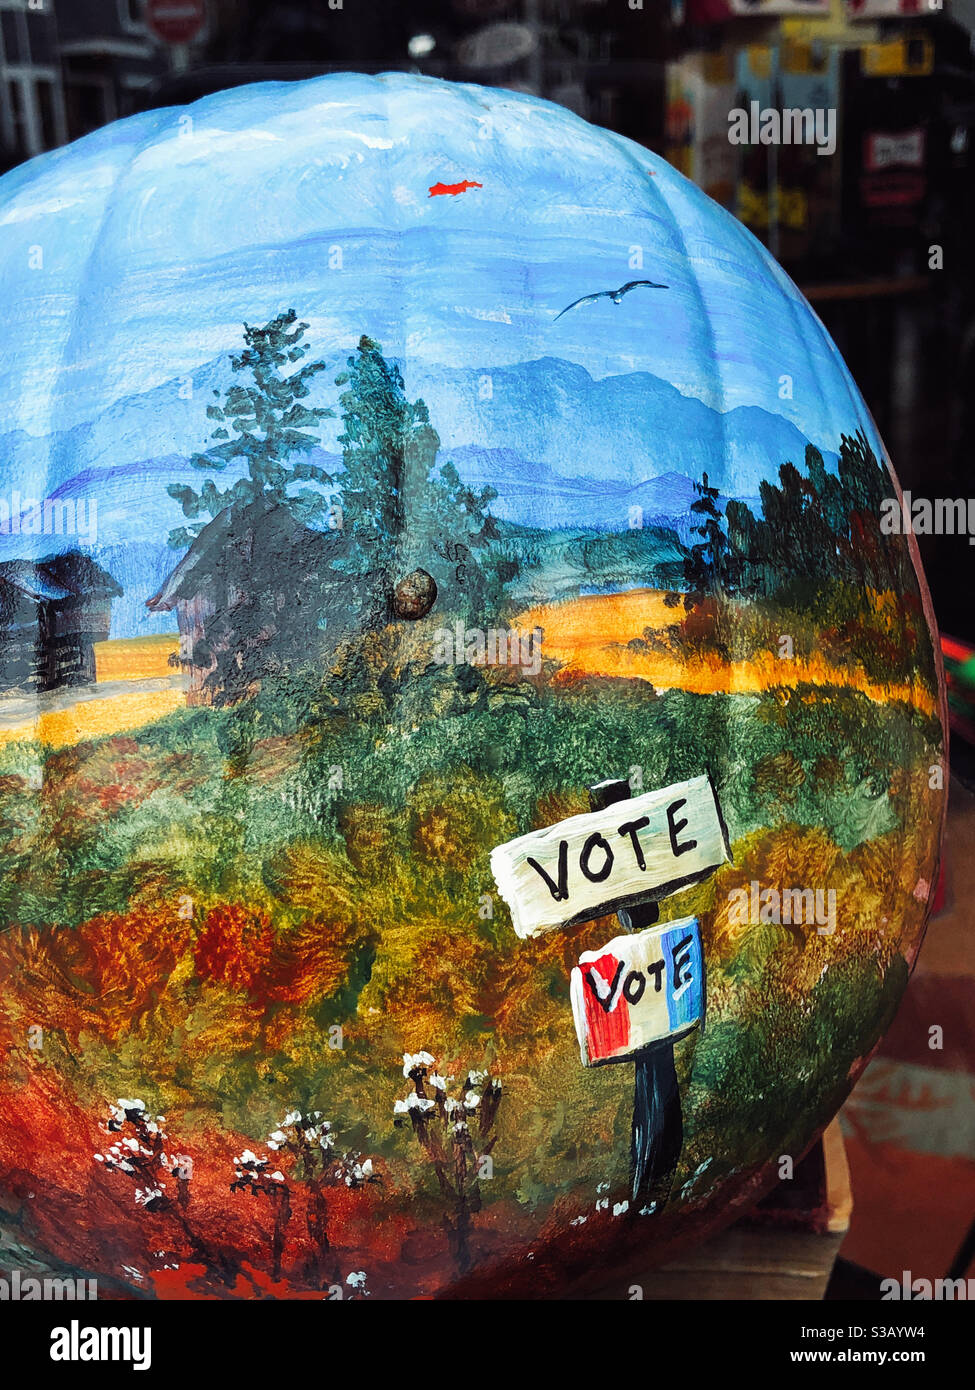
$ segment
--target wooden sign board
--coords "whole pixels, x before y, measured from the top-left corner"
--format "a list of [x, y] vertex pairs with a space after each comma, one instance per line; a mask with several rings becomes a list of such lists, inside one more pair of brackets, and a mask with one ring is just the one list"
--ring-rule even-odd
[[730, 857], [727, 833], [711, 781], [707, 775], [613, 804], [600, 811], [578, 815], [507, 842], [491, 851], [491, 867], [498, 889], [511, 911], [514, 929], [521, 939], [591, 919], [638, 903], [663, 897], [702, 879]]
[[662, 1040], [675, 1041], [699, 1023], [704, 1011], [704, 974], [698, 919], [686, 918], [652, 927], [640, 933], [617, 936], [601, 949], [584, 953], [571, 976], [570, 996], [583, 1065], [592, 1066], [631, 1059], [634, 1053]]

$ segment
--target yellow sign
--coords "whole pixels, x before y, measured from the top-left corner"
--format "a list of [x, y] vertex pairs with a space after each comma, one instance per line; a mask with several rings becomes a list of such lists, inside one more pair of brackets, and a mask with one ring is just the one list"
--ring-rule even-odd
[[861, 69], [865, 76], [928, 76], [933, 71], [934, 57], [933, 44], [927, 36], [914, 35], [889, 42], [868, 44], [861, 49]]

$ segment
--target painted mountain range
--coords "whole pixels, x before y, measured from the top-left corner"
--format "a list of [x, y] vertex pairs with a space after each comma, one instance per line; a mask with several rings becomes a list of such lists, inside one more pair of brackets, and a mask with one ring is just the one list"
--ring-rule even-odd
[[[595, 379], [581, 366], [550, 358], [502, 368], [403, 369], [410, 395], [424, 398], [442, 441], [440, 461], [451, 460], [466, 483], [493, 486], [499, 495], [492, 508], [500, 520], [543, 529], [583, 527], [620, 531], [633, 524], [637, 507], [641, 525], [666, 528], [689, 542], [694, 482], [707, 468], [722, 494], [754, 499], [762, 479], [775, 477], [782, 462], [801, 459], [808, 441], [792, 423], [757, 406], [739, 406], [723, 414], [647, 372]], [[79, 543], [146, 583], [161, 579], [174, 562], [165, 538], [182, 516], [166, 490], [169, 483], [200, 482], [188, 458], [204, 444], [208, 426], [203, 412], [213, 390], [227, 381], [228, 361], [220, 357], [192, 376], [119, 401], [106, 415], [44, 438], [19, 431], [0, 436], [7, 477], [18, 479], [20, 504], [33, 497], [97, 503], [96, 535], [58, 536], [0, 532], [0, 558], [38, 556]], [[166, 621], [143, 614], [141, 595], [117, 604], [113, 636], [133, 635]], [[310, 459], [335, 475], [341, 474], [340, 418], [322, 422], [322, 445]], [[331, 384], [342, 363], [322, 375], [315, 403], [334, 404], [339, 391]], [[228, 468], [227, 483], [240, 474]], [[836, 456], [823, 450], [828, 466]]]

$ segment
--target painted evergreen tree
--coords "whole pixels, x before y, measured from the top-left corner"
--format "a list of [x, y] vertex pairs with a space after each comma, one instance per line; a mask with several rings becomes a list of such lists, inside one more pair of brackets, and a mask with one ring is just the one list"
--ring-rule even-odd
[[338, 440], [342, 446], [344, 469], [341, 480], [342, 518], [348, 546], [337, 567], [359, 578], [359, 595], [371, 618], [382, 622], [389, 618], [395, 585], [450, 543], [453, 555], [463, 546], [466, 562], [456, 578], [474, 603], [484, 598], [484, 571], [471, 554], [497, 536], [496, 524], [486, 509], [497, 494], [491, 487], [476, 493], [463, 485], [453, 464], [436, 465], [440, 441], [423, 400], [409, 401], [399, 368], [384, 357], [380, 345], [364, 335], [335, 384], [345, 388], [339, 399], [344, 429]]
[[207, 417], [216, 423], [209, 448], [190, 457], [192, 465], [199, 470], [220, 473], [236, 462], [246, 462], [247, 475], [222, 491], [209, 477], [199, 491], [182, 484], [170, 484], [168, 490], [194, 525], [173, 529], [168, 543], [176, 549], [190, 544], [206, 523], [195, 519], [205, 515], [212, 518], [229, 505], [257, 502], [285, 505], [298, 519], [311, 523], [326, 516], [330, 501], [319, 491], [306, 487], [294, 496], [287, 490], [295, 483], [312, 482], [327, 486], [334, 481], [326, 471], [308, 461], [290, 462], [296, 455], [307, 454], [320, 440], [314, 430], [322, 420], [335, 416], [332, 408], [307, 405], [311, 382], [326, 368], [322, 361], [305, 362], [311, 346], [302, 341], [308, 328], [292, 308], [261, 327], [244, 324], [244, 351], [231, 357], [232, 371], [241, 378], [222, 393], [214, 389], [215, 402], [207, 407]]
[[307, 326], [291, 309], [261, 327], [244, 326], [244, 350], [230, 359], [237, 380], [206, 409], [215, 426], [207, 449], [192, 456], [192, 465], [203, 472], [247, 471], [223, 489], [209, 476], [199, 490], [180, 483], [168, 486], [190, 524], [171, 531], [169, 545], [180, 548], [198, 542], [191, 579], [209, 602], [201, 636], [194, 636], [192, 665], [207, 668], [200, 687], [212, 703], [235, 703], [258, 691], [265, 676], [295, 681], [323, 655], [363, 633], [381, 629], [394, 619], [423, 617], [446, 585], [445, 607], [458, 616], [482, 612], [494, 619], [506, 582], [518, 568], [487, 549], [499, 532], [488, 508], [497, 492], [467, 488], [452, 463], [437, 464], [440, 441], [423, 400], [409, 401], [400, 371], [367, 336], [336, 380], [341, 393], [343, 469], [338, 479], [307, 457], [319, 441], [317, 426], [336, 411], [309, 403], [312, 382], [326, 367], [322, 361], [308, 361]]
[[720, 491], [709, 484], [708, 475], [705, 471], [701, 481], [693, 483], [698, 496], [689, 508], [700, 523], [691, 529], [703, 539], [691, 547], [684, 564], [685, 576], [691, 594], [697, 598], [711, 593], [719, 597], [732, 593], [736, 587], [740, 570], [740, 561], [725, 529], [725, 518], [719, 506]]

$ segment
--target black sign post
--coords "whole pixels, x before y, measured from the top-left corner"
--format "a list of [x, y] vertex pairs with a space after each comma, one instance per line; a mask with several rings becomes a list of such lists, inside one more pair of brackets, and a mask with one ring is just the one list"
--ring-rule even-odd
[[[635, 1054], [633, 1061], [635, 1069], [634, 1102], [631, 1139], [631, 1168], [632, 1196], [660, 1200], [666, 1197], [682, 1149], [683, 1131], [681, 1103], [676, 1073], [673, 1041], [665, 1039]], [[655, 924], [660, 916], [657, 900], [649, 899], [618, 911], [618, 920], [626, 931], [640, 931]], [[589, 788], [590, 809], [596, 812], [631, 796], [631, 788], [627, 780], [609, 780]]]

